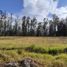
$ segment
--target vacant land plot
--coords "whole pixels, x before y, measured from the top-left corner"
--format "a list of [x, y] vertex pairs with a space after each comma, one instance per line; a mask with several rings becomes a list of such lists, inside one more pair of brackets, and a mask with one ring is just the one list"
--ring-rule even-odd
[[5, 47], [15, 47], [13, 48], [18, 47], [23, 47], [33, 45], [45, 47], [66, 47], [67, 45], [67, 37], [0, 37], [0, 45], [1, 49], [3, 47], [7, 48]]
[[51, 65], [59, 65], [55, 67], [61, 67], [62, 64], [64, 66], [62, 67], [66, 67], [67, 63], [67, 37], [0, 37], [0, 62], [7, 62], [18, 61], [24, 58], [32, 58], [36, 60], [41, 63], [43, 63], [47, 67], [51, 66], [52, 67]]

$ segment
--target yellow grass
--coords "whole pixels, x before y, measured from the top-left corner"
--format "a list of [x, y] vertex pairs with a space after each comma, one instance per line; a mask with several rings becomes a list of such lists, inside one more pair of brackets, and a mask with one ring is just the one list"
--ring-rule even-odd
[[67, 45], [67, 37], [0, 37], [0, 48], [3, 47], [23, 47], [31, 45], [34, 45], [46, 47], [66, 47]]
[[[67, 47], [67, 37], [0, 37], [0, 62], [4, 62], [5, 60], [5, 62], [10, 61], [16, 61], [24, 59], [22, 58], [30, 57], [37, 60], [38, 61], [42, 62], [40, 63], [45, 63], [45, 65], [49, 65], [45, 67], [50, 67], [48, 66], [54, 64], [55, 66], [55, 62], [57, 65], [59, 63], [66, 65], [67, 63], [66, 64], [67, 60], [67, 54], [62, 54], [55, 56], [54, 56], [47, 54], [42, 54], [38, 53], [28, 52], [22, 49], [23, 50], [1, 50], [1, 48], [24, 48], [29, 46], [34, 45], [41, 47], [48, 48], [55, 47], [60, 48], [61, 47], [62, 48]], [[62, 60], [62, 63], [61, 62]]]

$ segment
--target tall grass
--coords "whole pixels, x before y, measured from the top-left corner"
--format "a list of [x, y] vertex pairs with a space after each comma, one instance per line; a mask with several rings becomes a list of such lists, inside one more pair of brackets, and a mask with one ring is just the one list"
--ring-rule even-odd
[[28, 57], [31, 58], [32, 58], [39, 62], [44, 64], [44, 67], [67, 67], [67, 37], [63, 38], [65, 37], [58, 37], [60, 38], [56, 37], [57, 38], [53, 37], [0, 37], [0, 62], [9, 62], [18, 61]]
[[31, 46], [25, 48], [26, 51], [38, 53], [45, 54], [57, 55], [63, 53], [67, 53], [67, 48], [65, 48], [67, 47], [63, 48], [59, 47], [61, 48], [55, 47], [46, 48], [44, 47], [40, 47], [35, 45], [31, 45]]

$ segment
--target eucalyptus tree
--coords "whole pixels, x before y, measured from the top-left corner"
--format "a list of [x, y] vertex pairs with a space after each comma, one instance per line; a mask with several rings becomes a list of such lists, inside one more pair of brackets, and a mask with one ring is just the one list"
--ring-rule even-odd
[[0, 12], [0, 35], [2, 35], [2, 29], [3, 25], [2, 20], [2, 15], [3, 11], [1, 9]]
[[8, 31], [10, 36], [11, 36], [13, 32], [12, 33], [12, 28], [13, 18], [13, 14], [11, 13], [8, 20], [9, 28], [9, 30]]
[[25, 36], [27, 35], [27, 29], [26, 24], [27, 26], [26, 20], [26, 16], [23, 16], [22, 21], [22, 35]]
[[53, 30], [53, 35], [56, 36], [58, 30], [58, 26], [59, 20], [58, 15], [57, 17], [54, 13], [53, 18], [53, 24], [52, 22]]
[[35, 16], [31, 21], [30, 26], [30, 35], [32, 36], [36, 35], [36, 32], [37, 20]]
[[7, 35], [7, 20], [6, 22], [7, 16], [5, 11], [3, 14], [3, 35]]
[[66, 32], [66, 37], [67, 35], [67, 16], [65, 20]]
[[43, 36], [43, 27], [42, 22], [39, 22], [37, 28], [37, 36]]
[[67, 30], [66, 27], [67, 29], [65, 22], [66, 21], [62, 19], [58, 25], [58, 36], [66, 36], [67, 32]]
[[18, 28], [18, 19], [19, 18], [15, 19], [15, 24], [13, 26], [13, 35], [18, 35], [18, 31], [19, 33]]
[[26, 23], [27, 31], [27, 35], [31, 35], [29, 34], [30, 32], [30, 26], [31, 18], [28, 16], [26, 20], [27, 25]]
[[47, 27], [48, 23], [48, 19], [46, 18], [43, 19], [43, 25], [44, 35], [45, 37], [48, 33], [46, 32], [48, 31]]

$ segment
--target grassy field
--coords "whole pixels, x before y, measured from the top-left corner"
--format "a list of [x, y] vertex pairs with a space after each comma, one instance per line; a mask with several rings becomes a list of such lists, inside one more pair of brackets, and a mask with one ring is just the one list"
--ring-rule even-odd
[[45, 65], [44, 67], [67, 67], [67, 37], [0, 37], [0, 62], [9, 62], [22, 60], [24, 58], [29, 58], [27, 57], [32, 58]]

